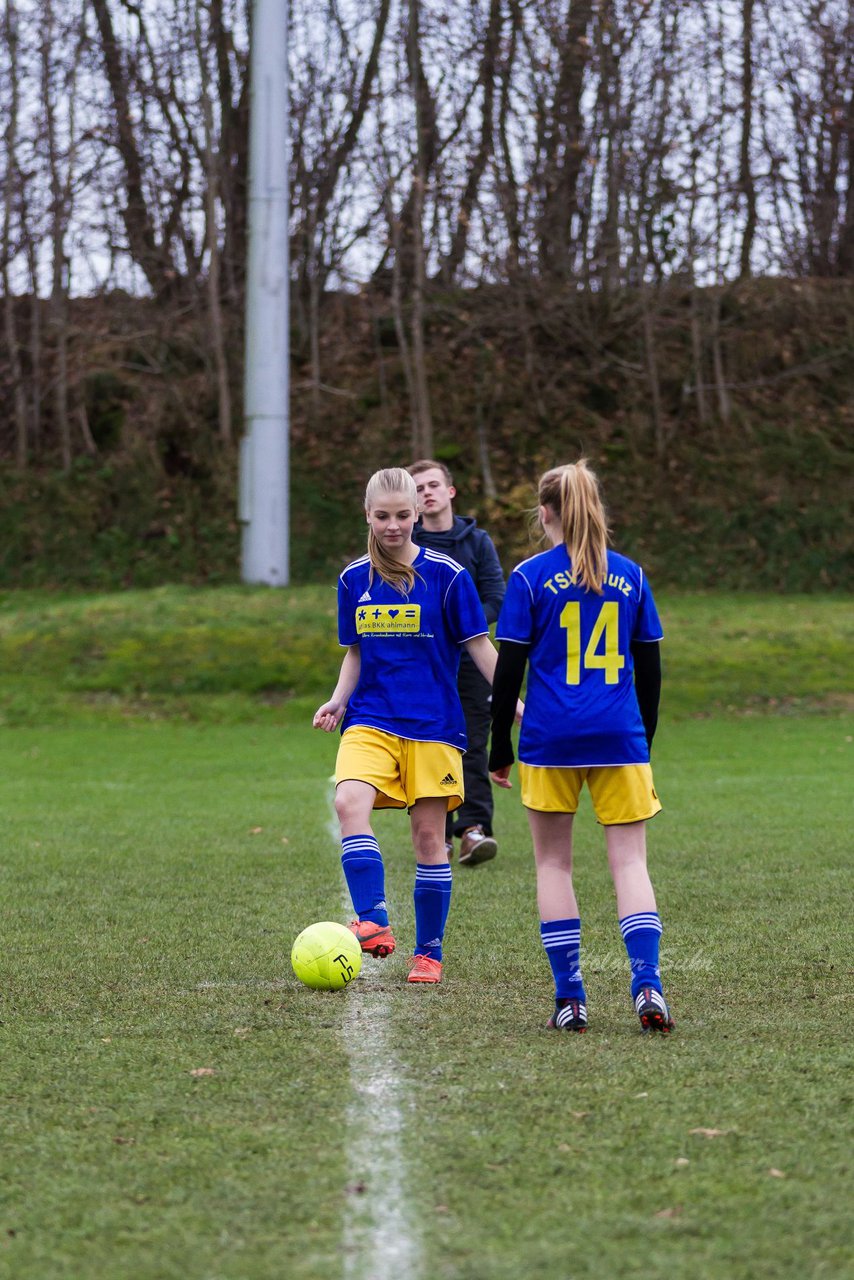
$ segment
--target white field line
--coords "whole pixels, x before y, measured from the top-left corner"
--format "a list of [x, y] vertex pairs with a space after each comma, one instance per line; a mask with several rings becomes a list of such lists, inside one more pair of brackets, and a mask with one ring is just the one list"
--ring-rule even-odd
[[[347, 1109], [345, 1148], [349, 1164], [343, 1233], [343, 1274], [346, 1280], [373, 1280], [382, 1276], [398, 1276], [410, 1280], [420, 1280], [423, 1271], [421, 1242], [410, 1212], [411, 1172], [404, 1157], [403, 1140], [406, 1124], [405, 1094], [410, 1087], [402, 1061], [396, 1058], [389, 1033], [391, 1002], [385, 992], [363, 989], [361, 976], [352, 990], [345, 993], [341, 1032], [350, 1070], [351, 1099]], [[330, 793], [329, 835], [336, 846], [340, 839]], [[363, 973], [367, 978], [367, 969], [385, 962], [365, 957]], [[352, 911], [345, 884], [343, 894], [344, 910]]]

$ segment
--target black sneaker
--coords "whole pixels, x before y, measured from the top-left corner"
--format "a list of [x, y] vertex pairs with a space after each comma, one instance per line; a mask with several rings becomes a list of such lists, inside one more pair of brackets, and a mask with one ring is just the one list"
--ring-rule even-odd
[[635, 1007], [644, 1033], [653, 1032], [669, 1033], [674, 1029], [675, 1025], [663, 996], [659, 991], [651, 987], [643, 987], [635, 998]]
[[555, 1011], [547, 1024], [547, 1028], [568, 1030], [583, 1033], [587, 1028], [587, 1008], [586, 1003], [580, 1000], [568, 998], [561, 998], [556, 1000]]

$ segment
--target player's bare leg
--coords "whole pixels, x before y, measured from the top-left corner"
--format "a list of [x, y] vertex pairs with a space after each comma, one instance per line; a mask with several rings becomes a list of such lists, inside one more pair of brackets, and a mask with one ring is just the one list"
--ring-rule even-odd
[[572, 880], [572, 851], [573, 813], [546, 813], [528, 809], [528, 816], [534, 851], [537, 881], [537, 899], [540, 919], [544, 921], [578, 917], [579, 911]]
[[616, 893], [618, 914], [620, 918], [640, 912], [653, 912], [657, 910], [655, 896], [647, 868], [646, 821], [605, 827], [609, 865]]

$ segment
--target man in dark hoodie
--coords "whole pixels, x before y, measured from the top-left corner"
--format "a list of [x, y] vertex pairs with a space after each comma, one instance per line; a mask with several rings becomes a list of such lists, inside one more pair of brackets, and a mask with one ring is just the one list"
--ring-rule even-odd
[[[416, 544], [444, 553], [467, 569], [473, 580], [489, 624], [496, 622], [505, 591], [504, 577], [495, 547], [489, 535], [478, 527], [474, 518], [455, 516], [452, 504], [456, 493], [450, 471], [443, 463], [432, 460], [420, 460], [407, 469], [416, 481], [420, 518], [411, 535]], [[465, 717], [468, 745], [463, 758], [465, 797], [463, 805], [447, 817], [446, 840], [449, 857], [453, 852], [453, 836], [460, 837], [460, 864], [473, 866], [496, 857], [497, 845], [492, 828], [494, 805], [487, 765], [487, 747], [490, 728], [490, 685], [464, 651], [459, 666], [458, 689]]]

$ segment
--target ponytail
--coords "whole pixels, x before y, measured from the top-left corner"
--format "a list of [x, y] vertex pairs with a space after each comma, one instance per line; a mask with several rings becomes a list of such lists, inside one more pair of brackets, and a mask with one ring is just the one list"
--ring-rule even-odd
[[571, 582], [602, 595], [602, 585], [607, 573], [607, 550], [609, 534], [606, 515], [596, 475], [587, 465], [586, 459], [582, 458], [576, 463], [554, 468], [541, 477], [538, 488], [538, 503], [559, 514], [563, 539], [571, 561]]

